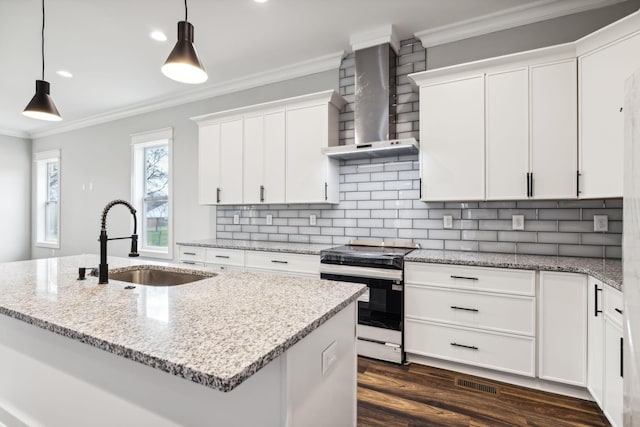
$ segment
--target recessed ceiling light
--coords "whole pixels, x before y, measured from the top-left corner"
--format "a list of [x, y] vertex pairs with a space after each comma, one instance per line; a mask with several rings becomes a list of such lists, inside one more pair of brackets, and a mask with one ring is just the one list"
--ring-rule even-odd
[[253, 0], [257, 3], [265, 3], [269, 0]]
[[167, 36], [161, 31], [154, 31], [150, 33], [150, 37], [155, 40], [160, 41], [167, 41]]
[[57, 74], [63, 77], [69, 78], [73, 77], [72, 73], [68, 72], [70, 71], [63, 70], [59, 70], [58, 72], [57, 70]]

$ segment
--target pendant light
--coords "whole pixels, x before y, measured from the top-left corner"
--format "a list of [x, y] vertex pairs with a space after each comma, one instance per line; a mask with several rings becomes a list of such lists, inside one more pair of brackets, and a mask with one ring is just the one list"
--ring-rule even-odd
[[193, 43], [194, 39], [194, 28], [192, 24], [187, 21], [188, 15], [187, 0], [185, 0], [185, 20], [178, 22], [178, 41], [161, 69], [164, 75], [172, 79], [183, 83], [194, 84], [202, 83], [206, 81], [208, 76], [199, 60]]
[[63, 119], [60, 115], [50, 94], [50, 83], [44, 80], [45, 63], [44, 48], [45, 11], [44, 0], [42, 0], [42, 24], [41, 41], [42, 63], [42, 80], [36, 80], [36, 90], [35, 94], [23, 112], [24, 115], [36, 119], [51, 121], [59, 121]]

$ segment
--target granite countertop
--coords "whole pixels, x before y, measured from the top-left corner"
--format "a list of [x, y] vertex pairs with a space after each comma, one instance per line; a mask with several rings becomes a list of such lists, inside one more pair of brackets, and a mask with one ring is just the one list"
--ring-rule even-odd
[[[0, 313], [203, 385], [223, 391], [230, 391], [352, 302], [366, 290], [365, 285], [316, 279], [258, 273], [218, 272], [216, 276], [188, 284], [169, 287], [136, 286], [133, 290], [123, 289], [128, 283], [112, 280], [106, 285], [98, 285], [96, 277], [89, 277], [84, 281], [76, 281], [78, 267], [98, 265], [98, 255], [80, 255], [0, 264]], [[171, 264], [134, 259], [109, 257], [110, 270], [144, 264], [158, 265], [165, 269], [178, 271], [186, 269]], [[201, 268], [188, 268], [206, 274], [211, 272]]]
[[405, 261], [490, 267], [552, 271], [582, 273], [590, 275], [617, 289], [622, 291], [622, 284], [623, 272], [621, 260], [595, 258], [567, 257], [489, 253], [468, 252], [460, 251], [426, 250], [416, 250], [405, 256]]
[[182, 242], [178, 242], [177, 245], [217, 248], [263, 251], [274, 252], [280, 252], [319, 255], [321, 250], [337, 246], [335, 245], [312, 244], [304, 243], [295, 243], [281, 242], [261, 241], [213, 239], [198, 240]]

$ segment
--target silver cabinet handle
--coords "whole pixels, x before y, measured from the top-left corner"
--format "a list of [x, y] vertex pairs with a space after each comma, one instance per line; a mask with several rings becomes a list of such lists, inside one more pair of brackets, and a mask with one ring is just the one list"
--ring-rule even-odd
[[184, 265], [185, 264], [195, 265], [196, 263], [192, 261], [183, 261]]
[[474, 350], [476, 351], [480, 349], [479, 348], [475, 346], [471, 346], [460, 344], [453, 342], [449, 344], [452, 346], [458, 347]]
[[288, 261], [275, 260], [271, 260], [272, 263], [287, 264], [288, 264]]
[[231, 258], [229, 256], [219, 255], [215, 255], [216, 258], [220, 258], [227, 259]]
[[450, 306], [451, 309], [458, 310], [473, 312], [479, 312], [479, 310], [477, 309], [467, 308], [455, 306]]
[[189, 255], [196, 256], [196, 253], [194, 252], [186, 252], [182, 253], [185, 255]]
[[476, 281], [480, 279], [473, 277], [460, 276], [454, 275], [449, 276], [453, 279], [457, 279], [470, 280]]

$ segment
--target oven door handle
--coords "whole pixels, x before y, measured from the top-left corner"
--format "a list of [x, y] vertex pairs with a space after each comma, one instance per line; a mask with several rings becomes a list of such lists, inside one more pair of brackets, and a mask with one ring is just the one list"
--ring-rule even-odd
[[403, 271], [401, 270], [395, 270], [367, 267], [351, 266], [330, 264], [320, 263], [320, 273], [356, 277], [360, 277], [377, 279], [402, 281]]

